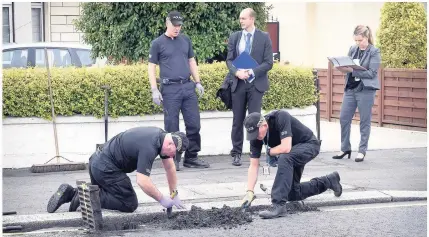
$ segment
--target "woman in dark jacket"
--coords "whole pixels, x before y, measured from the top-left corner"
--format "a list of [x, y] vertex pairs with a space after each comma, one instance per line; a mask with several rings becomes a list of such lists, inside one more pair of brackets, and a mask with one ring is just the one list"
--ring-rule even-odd
[[360, 131], [361, 137], [358, 154], [355, 159], [356, 163], [364, 160], [368, 146], [368, 142], [370, 135], [371, 125], [372, 109], [374, 102], [376, 91], [380, 89], [380, 84], [378, 78], [378, 71], [381, 61], [380, 50], [373, 45], [373, 41], [371, 29], [367, 26], [359, 25], [354, 29], [354, 38], [356, 45], [349, 48], [348, 56], [352, 57], [355, 62], [367, 70], [359, 70], [348, 67], [338, 67], [336, 68], [346, 74], [345, 81], [344, 93], [340, 116], [341, 132], [341, 149], [342, 153], [333, 157], [333, 159], [341, 159], [347, 154], [349, 159], [351, 154], [350, 133], [352, 120], [357, 107], [360, 115]]

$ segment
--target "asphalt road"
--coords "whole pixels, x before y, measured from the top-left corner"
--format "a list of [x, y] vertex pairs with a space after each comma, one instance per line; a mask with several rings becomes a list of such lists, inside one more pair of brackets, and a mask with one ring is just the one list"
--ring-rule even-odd
[[[322, 153], [307, 165], [303, 175], [313, 177], [325, 175], [335, 170], [340, 173], [342, 183], [353, 186], [359, 190], [394, 190], [427, 191], [427, 148], [416, 148], [414, 149], [380, 150], [368, 151], [364, 162], [356, 163], [353, 159], [334, 160], [330, 157], [335, 153]], [[3, 211], [15, 211], [19, 214], [27, 214], [46, 213], [46, 206], [49, 198], [57, 189], [60, 184], [67, 183], [75, 185], [77, 179], [89, 181], [88, 170], [70, 172], [34, 174], [25, 169], [18, 170], [3, 170]], [[178, 173], [179, 186], [183, 184], [203, 184], [214, 183], [247, 182], [248, 155], [243, 157], [243, 165], [239, 167], [232, 166], [230, 156], [212, 156], [206, 158], [211, 164], [211, 168], [205, 169], [184, 169]], [[167, 186], [165, 174], [160, 162], [156, 160], [151, 177], [156, 185]], [[275, 171], [273, 169], [271, 177], [266, 178], [261, 175], [259, 180], [268, 179], [274, 179]], [[68, 205], [63, 205], [57, 212], [68, 211]], [[136, 187], [135, 173], [128, 174]], [[238, 193], [237, 197], [245, 194]]]
[[427, 209], [426, 202], [408, 202], [404, 203], [396, 203], [363, 205], [332, 207], [326, 207], [317, 212], [307, 212], [296, 214], [292, 214], [286, 217], [270, 220], [264, 220], [257, 218], [249, 224], [230, 229], [214, 228], [179, 230], [165, 230], [155, 229], [148, 226], [143, 229], [131, 231], [127, 231], [105, 232], [97, 234], [92, 234], [81, 231], [75, 231], [71, 230], [60, 232], [43, 232], [20, 235], [20, 236], [43, 237], [59, 236], [66, 237], [82, 236], [99, 237], [103, 236], [110, 237], [127, 237], [150, 236], [168, 237], [217, 236], [221, 237], [230, 236], [234, 237], [249, 236], [262, 236], [266, 237], [273, 236], [328, 236], [332, 237], [347, 236], [401, 236], [412, 237], [426, 236], [427, 230]]

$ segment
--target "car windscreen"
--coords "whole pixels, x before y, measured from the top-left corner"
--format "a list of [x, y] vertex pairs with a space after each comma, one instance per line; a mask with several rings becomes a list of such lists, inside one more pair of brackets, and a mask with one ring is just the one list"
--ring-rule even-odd
[[3, 68], [23, 68], [27, 67], [28, 51], [27, 49], [15, 49], [11, 50], [3, 51], [3, 55], [2, 60]]
[[96, 63], [96, 60], [91, 57], [91, 50], [83, 49], [74, 49], [83, 67], [84, 66], [91, 66]]

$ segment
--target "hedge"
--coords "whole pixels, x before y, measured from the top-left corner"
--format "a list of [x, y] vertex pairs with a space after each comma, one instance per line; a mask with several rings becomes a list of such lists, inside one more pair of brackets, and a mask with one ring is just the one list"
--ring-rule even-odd
[[380, 49], [383, 67], [388, 68], [418, 68], [423, 69], [427, 68], [427, 15], [426, 10], [422, 2], [386, 2], [381, 9], [380, 27], [377, 31], [377, 42], [376, 46]]
[[[107, 84], [112, 88], [109, 98], [109, 113], [111, 117], [143, 115], [162, 113], [162, 107], [155, 105], [152, 101], [146, 65], [109, 66], [102, 68], [52, 68], [51, 73], [56, 115], [69, 116], [77, 114], [94, 116], [98, 118], [102, 117], [104, 112], [104, 92], [100, 87]], [[3, 69], [3, 116], [16, 117], [38, 117], [51, 120], [51, 114], [47, 78], [47, 70], [43, 68], [30, 68], [26, 69]], [[268, 110], [279, 108], [303, 107], [311, 105], [316, 101], [315, 89], [311, 69], [280, 65], [276, 63], [269, 73], [270, 89], [264, 96], [263, 109]], [[220, 63], [206, 64], [199, 64], [199, 73], [206, 93], [200, 98], [200, 111], [223, 111], [228, 110], [216, 96], [216, 92], [222, 83], [227, 72], [227, 68], [224, 62]]]

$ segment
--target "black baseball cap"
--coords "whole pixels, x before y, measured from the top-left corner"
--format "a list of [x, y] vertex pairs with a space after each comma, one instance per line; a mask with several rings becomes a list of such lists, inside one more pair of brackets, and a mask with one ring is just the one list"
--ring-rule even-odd
[[182, 153], [187, 149], [189, 145], [189, 141], [185, 134], [182, 132], [174, 132], [171, 134], [174, 142], [175, 143], [177, 152], [181, 154]]
[[258, 136], [259, 132], [259, 128], [262, 123], [265, 119], [261, 114], [257, 112], [252, 112], [254, 113], [250, 113], [245, 119], [244, 122], [244, 126], [247, 132], [247, 140], [251, 141], [252, 140], [256, 140]]
[[181, 16], [180, 12], [176, 11], [171, 11], [168, 15], [168, 17], [174, 26], [183, 25], [183, 21], [184, 19], [182, 15]]

